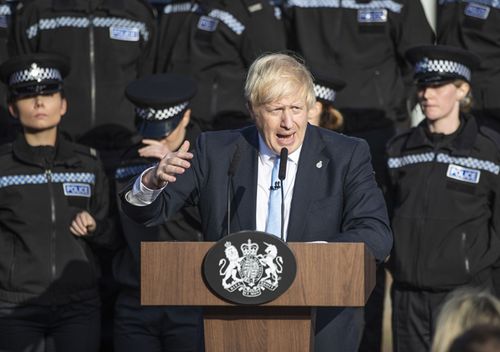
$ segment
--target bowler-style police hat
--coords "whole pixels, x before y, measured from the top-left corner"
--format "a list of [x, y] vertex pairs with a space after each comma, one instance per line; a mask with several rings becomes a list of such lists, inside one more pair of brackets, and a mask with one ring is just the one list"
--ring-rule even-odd
[[406, 57], [410, 63], [414, 66], [414, 78], [417, 85], [434, 85], [446, 83], [457, 79], [461, 79], [470, 83], [472, 71], [479, 67], [480, 61], [478, 56], [461, 48], [441, 45], [428, 45], [410, 48], [406, 53]]
[[146, 76], [129, 84], [126, 89], [125, 93], [127, 97], [136, 107], [136, 118], [138, 131], [143, 137], [148, 138], [159, 139], [166, 136], [177, 127], [189, 105], [189, 101], [196, 93], [196, 84], [194, 80], [189, 77], [178, 74], [169, 73]]
[[37, 53], [12, 57], [0, 65], [0, 79], [9, 87], [9, 92], [10, 100], [38, 95], [51, 94], [62, 91], [63, 87], [63, 78], [69, 73], [69, 61], [65, 58], [59, 55], [46, 53]]
[[322, 102], [330, 103], [334, 103], [337, 93], [344, 88], [345, 82], [339, 79], [330, 73], [317, 67], [315, 67], [310, 69], [314, 80], [314, 88], [316, 99]]

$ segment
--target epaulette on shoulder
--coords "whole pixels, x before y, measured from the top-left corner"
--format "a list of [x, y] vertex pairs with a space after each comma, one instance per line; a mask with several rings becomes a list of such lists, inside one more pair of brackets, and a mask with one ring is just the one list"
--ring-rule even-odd
[[479, 130], [482, 135], [483, 135], [492, 141], [500, 151], [500, 133], [486, 126], [480, 126]]
[[90, 156], [95, 159], [98, 159], [98, 154], [97, 150], [91, 147], [86, 146], [78, 144], [74, 144], [74, 148], [75, 152], [83, 155]]
[[12, 143], [8, 143], [0, 145], [0, 156], [11, 154], [13, 149], [12, 148]]

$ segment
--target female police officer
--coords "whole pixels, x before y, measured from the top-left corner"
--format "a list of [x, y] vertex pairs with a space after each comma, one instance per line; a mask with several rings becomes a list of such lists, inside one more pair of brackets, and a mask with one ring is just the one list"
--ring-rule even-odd
[[62, 80], [68, 71], [68, 65], [63, 58], [49, 54], [37, 54], [10, 58], [0, 66], [1, 80], [9, 86], [9, 112], [20, 121], [23, 131], [14, 142], [0, 148], [0, 287], [0, 351], [43, 351], [47, 348], [56, 351], [94, 351], [98, 349], [100, 320], [97, 284], [97, 268], [88, 242], [99, 242], [106, 227], [104, 223], [108, 205], [104, 174], [95, 153], [88, 148], [71, 143], [58, 134], [58, 126], [67, 109], [67, 102], [63, 95]]
[[436, 315], [447, 293], [458, 287], [466, 285], [491, 286], [491, 266], [500, 256], [500, 242], [497, 234], [500, 218], [500, 135], [490, 129], [478, 126], [474, 117], [467, 113], [471, 103], [470, 88], [471, 70], [478, 66], [479, 60], [475, 55], [458, 48], [442, 46], [423, 46], [409, 49], [407, 56], [414, 66], [419, 103], [426, 118], [420, 125], [390, 141], [388, 145], [388, 165], [392, 187], [392, 224], [394, 232], [394, 248], [391, 256], [390, 267], [394, 277], [392, 296], [394, 341], [395, 351], [428, 351], [435, 326]]

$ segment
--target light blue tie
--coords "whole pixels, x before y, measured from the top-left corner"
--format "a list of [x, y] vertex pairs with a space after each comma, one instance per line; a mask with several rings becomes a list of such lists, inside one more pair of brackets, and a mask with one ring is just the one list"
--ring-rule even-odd
[[268, 216], [266, 226], [266, 232], [274, 235], [281, 238], [281, 195], [280, 184], [278, 176], [279, 170], [280, 158], [276, 157], [274, 161], [270, 191], [268, 207]]

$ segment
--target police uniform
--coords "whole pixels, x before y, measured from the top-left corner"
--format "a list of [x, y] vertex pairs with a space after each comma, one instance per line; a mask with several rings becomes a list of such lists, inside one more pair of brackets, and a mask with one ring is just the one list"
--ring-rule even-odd
[[408, 120], [406, 101], [411, 80], [408, 75], [409, 68], [404, 59], [404, 53], [409, 47], [421, 44], [431, 44], [433, 40], [433, 32], [427, 21], [420, 1], [412, 0], [287, 0], [285, 15], [288, 31], [289, 48], [298, 52], [305, 58], [306, 63], [317, 61], [325, 67], [329, 67], [333, 75], [347, 82], [346, 87], [336, 96], [336, 106], [342, 113], [345, 120], [344, 133], [366, 139], [370, 146], [377, 180], [381, 186], [385, 186], [386, 179], [383, 177], [385, 165], [383, 158], [386, 142], [393, 136], [396, 122], [406, 125]]
[[[126, 244], [115, 256], [113, 262], [113, 270], [115, 278], [120, 286], [120, 293], [115, 306], [115, 348], [119, 351], [153, 350], [158, 351], [198, 351], [203, 343], [203, 326], [201, 309], [186, 307], [140, 307], [140, 241], [198, 241], [202, 239], [200, 222], [197, 208], [190, 207], [180, 211], [162, 226], [146, 227], [131, 220], [123, 213], [119, 214], [123, 236]], [[196, 92], [195, 81], [182, 75], [170, 73], [147, 76], [130, 84], [126, 90], [127, 98], [136, 105], [137, 129], [139, 137], [158, 140], [167, 136], [176, 129], [189, 106], [190, 100]], [[117, 191], [122, 188], [146, 169], [158, 162], [158, 160], [139, 156], [138, 149], [145, 146], [139, 142], [126, 151], [121, 158], [122, 162], [115, 171], [115, 183]], [[185, 139], [190, 140], [192, 147], [201, 131], [194, 123], [187, 126]]]
[[39, 0], [26, 2], [18, 10], [14, 29], [16, 50], [20, 53], [51, 52], [67, 56], [74, 68], [66, 79], [65, 90], [70, 107], [60, 127], [74, 137], [78, 137], [97, 125], [115, 123], [133, 130], [134, 126], [133, 106], [123, 96], [126, 85], [141, 76], [152, 72], [156, 37], [156, 19], [152, 7], [144, 0], [105, 0], [99, 1], [77, 0]]
[[439, 0], [437, 8], [437, 21], [436, 30], [438, 43], [447, 45], [458, 46], [475, 53], [481, 57], [481, 65], [474, 74], [472, 81], [472, 89], [474, 100], [474, 113], [480, 124], [484, 124], [500, 132], [500, 101], [497, 94], [500, 89], [500, 37], [500, 3], [495, 0]]
[[273, 52], [286, 49], [285, 34], [279, 11], [265, 0], [219, 0], [187, 1], [175, 1], [165, 6], [160, 16], [159, 37], [156, 72], [173, 72], [191, 75], [198, 83], [198, 92], [192, 101], [193, 116], [200, 121], [202, 130], [236, 128], [250, 123], [250, 119], [246, 106], [243, 90], [247, 70], [254, 59], [264, 52]]
[[[486, 127], [479, 127], [473, 115], [461, 113], [459, 128], [451, 134], [430, 133], [426, 119], [418, 126], [390, 141], [387, 148], [388, 159], [387, 163], [392, 183], [392, 225], [394, 233], [394, 245], [390, 260], [390, 267], [394, 280], [392, 293], [394, 346], [396, 351], [428, 351], [435, 328], [436, 315], [446, 295], [455, 288], [466, 285], [491, 286], [491, 267], [500, 255], [500, 240], [496, 232], [500, 223], [500, 135]], [[472, 69], [478, 65], [479, 59], [470, 53], [458, 48], [438, 46], [412, 48], [407, 54], [414, 65], [417, 85], [425, 86], [449, 83], [457, 79], [470, 82]]]
[[[57, 350], [86, 351], [97, 351], [99, 339], [99, 300], [97, 282], [99, 269], [90, 246], [105, 243], [107, 226], [108, 192], [104, 173], [94, 150], [69, 142], [58, 134], [55, 146], [30, 146], [22, 133], [14, 142], [0, 147], [0, 266], [0, 351], [43, 351], [49, 340]], [[0, 66], [0, 77], [9, 87], [10, 100], [59, 92], [62, 90], [62, 79], [67, 74], [68, 65], [62, 58], [49, 54], [36, 54], [20, 57], [13, 57]], [[97, 227], [93, 233], [82, 237], [74, 236], [70, 231], [70, 225], [76, 215], [83, 211], [89, 212], [96, 221]]]
[[[0, 62], [3, 62], [8, 59], [11, 54], [12, 49], [9, 43], [9, 37], [11, 32], [13, 13], [14, 15], [14, 6], [13, 2], [5, 0], [0, 0]], [[10, 117], [7, 108], [7, 90], [4, 85], [0, 85], [0, 144], [13, 141], [18, 130], [18, 125], [15, 120]]]

